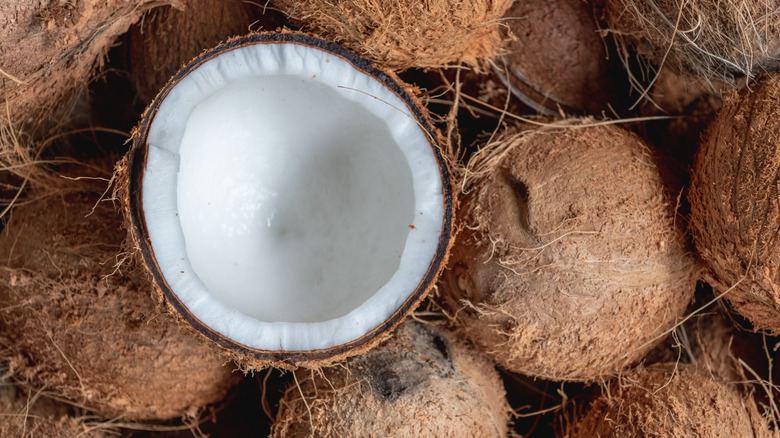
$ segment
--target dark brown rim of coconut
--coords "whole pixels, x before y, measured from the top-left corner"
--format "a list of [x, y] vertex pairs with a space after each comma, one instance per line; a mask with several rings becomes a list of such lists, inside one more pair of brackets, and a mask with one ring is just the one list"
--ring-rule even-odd
[[[174, 310], [176, 315], [201, 334], [225, 349], [250, 367], [259, 368], [267, 366], [292, 367], [302, 366], [313, 367], [323, 366], [369, 349], [386, 338], [422, 300], [435, 284], [438, 276], [445, 264], [452, 238], [454, 215], [451, 176], [447, 163], [441, 152], [441, 136], [428, 120], [427, 112], [418, 100], [396, 77], [375, 67], [371, 61], [361, 58], [336, 44], [308, 34], [286, 32], [282, 33], [258, 33], [236, 38], [205, 52], [183, 67], [164, 87], [146, 110], [134, 134], [131, 148], [128, 153], [127, 174], [126, 210], [129, 217], [132, 236], [153, 279], [169, 306]], [[147, 139], [151, 125], [162, 103], [177, 84], [201, 65], [217, 56], [235, 49], [258, 44], [280, 44], [285, 43], [310, 47], [338, 57], [347, 62], [356, 70], [377, 80], [405, 103], [429, 143], [436, 161], [442, 185], [443, 219], [435, 254], [418, 286], [395, 311], [380, 324], [354, 340], [327, 348], [295, 351], [258, 349], [236, 342], [213, 329], [192, 314], [172, 289], [162, 272], [152, 247], [142, 202], [142, 188], [149, 150]]]

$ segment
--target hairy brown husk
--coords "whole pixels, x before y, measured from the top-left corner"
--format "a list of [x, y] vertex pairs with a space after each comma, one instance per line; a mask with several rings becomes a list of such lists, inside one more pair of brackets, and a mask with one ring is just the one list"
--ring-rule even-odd
[[483, 60], [491, 59], [499, 53], [503, 42], [500, 33], [500, 19], [513, 0], [459, 0], [451, 1], [429, 0], [397, 0], [393, 1], [373, 0], [346, 0], [342, 1], [316, 0], [273, 0], [272, 4], [307, 30], [328, 38], [385, 67], [397, 70], [402, 70], [414, 67], [437, 67], [459, 62], [475, 67]]
[[221, 401], [235, 380], [232, 369], [216, 351], [183, 334], [177, 326], [160, 314], [151, 296], [152, 287], [143, 275], [136, 275], [132, 261], [123, 261], [121, 247], [126, 235], [121, 216], [110, 202], [101, 201], [96, 193], [69, 193], [17, 206], [0, 238], [0, 344], [13, 354], [11, 365], [33, 386], [46, 388], [106, 417], [120, 416], [124, 419], [161, 419], [196, 415], [207, 404]]
[[695, 244], [700, 257], [708, 268], [708, 280], [720, 294], [728, 291], [724, 298], [736, 312], [749, 319], [757, 329], [780, 335], [780, 241], [778, 235], [780, 228], [780, 187], [777, 182], [780, 169], [780, 121], [777, 116], [780, 111], [780, 76], [775, 75], [755, 84], [745, 91], [727, 96], [722, 107], [708, 129], [696, 157], [690, 190], [691, 222]]
[[604, 16], [607, 26], [618, 41], [623, 41], [636, 47], [637, 51], [658, 66], [667, 66], [678, 72], [704, 78], [731, 81], [740, 76], [754, 77], [762, 73], [780, 68], [780, 11], [774, 3], [761, 0], [605, 0]]
[[513, 40], [506, 45], [505, 66], [498, 62], [499, 70], [506, 68], [514, 86], [528, 97], [554, 114], [564, 111], [578, 113], [582, 112], [597, 113], [607, 108], [613, 86], [609, 76], [605, 45], [598, 33], [589, 5], [580, 0], [527, 0], [515, 2], [505, 14], [506, 25], [513, 36]]
[[767, 437], [771, 436], [767, 423], [761, 416], [755, 403], [749, 398], [744, 398], [736, 387], [714, 378], [691, 365], [668, 363], [637, 368], [624, 376], [609, 383], [604, 394], [591, 405], [586, 415], [570, 426], [565, 436], [569, 438], [588, 437], [653, 437], [698, 438]]
[[10, 380], [0, 379], [0, 438], [69, 437], [99, 438], [113, 436], [112, 431], [108, 425], [87, 425], [81, 419], [74, 417], [71, 409], [67, 406], [47, 398], [44, 392], [21, 388], [14, 385]]
[[[151, 11], [136, 25], [131, 28], [129, 34], [130, 56], [130, 75], [135, 85], [139, 97], [144, 104], [148, 104], [165, 84], [184, 64], [203, 52], [234, 36], [248, 33], [250, 26], [258, 21], [260, 8], [240, 0], [189, 0], [183, 10], [170, 7], [157, 8]], [[261, 26], [256, 24], [253, 29], [258, 30]]]
[[56, 0], [48, 1], [36, 0], [7, 1], [0, 4], [0, 90], [0, 106], [5, 114], [7, 105], [12, 117], [12, 124], [35, 127], [46, 117], [60, 118], [66, 116], [70, 109], [67, 103], [80, 91], [85, 89], [92, 74], [103, 62], [103, 58], [118, 35], [122, 34], [151, 7], [173, 2], [165, 0], [86, 0], [78, 1]]
[[674, 225], [672, 206], [665, 196], [663, 184], [647, 148], [638, 137], [615, 126], [587, 127], [562, 127], [509, 132], [497, 144], [489, 146], [491, 156], [462, 201], [460, 229], [441, 288], [445, 304], [464, 333], [507, 370], [557, 380], [591, 380], [618, 373], [625, 366], [637, 361], [663, 338], [684, 311], [694, 291], [698, 268], [686, 249], [682, 234]]
[[366, 355], [349, 359], [343, 365], [316, 371], [296, 371], [297, 385], [290, 386], [281, 402], [271, 437], [356, 437], [392, 435], [398, 437], [444, 436], [451, 437], [498, 437], [507, 435], [508, 409], [501, 381], [492, 364], [480, 354], [448, 334], [431, 326], [409, 321], [400, 326], [391, 339]]

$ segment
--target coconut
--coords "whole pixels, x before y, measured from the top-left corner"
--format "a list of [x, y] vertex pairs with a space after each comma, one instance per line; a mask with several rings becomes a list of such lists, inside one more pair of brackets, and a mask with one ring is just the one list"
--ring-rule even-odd
[[161, 3], [155, 0], [87, 0], [75, 2], [63, 0], [41, 1], [22, 0], [3, 3], [0, 7], [0, 91], [0, 105], [11, 113], [13, 124], [35, 126], [46, 116], [60, 117], [69, 110], [66, 103], [87, 85], [88, 80], [95, 68], [102, 64], [102, 59], [117, 36], [122, 34], [150, 8]]
[[250, 368], [320, 366], [366, 350], [383, 339], [412, 311], [434, 284], [447, 253], [452, 217], [452, 201], [449, 177], [434, 131], [419, 103], [398, 80], [334, 44], [301, 33], [252, 34], [206, 52], [182, 69], [155, 99], [140, 123], [124, 174], [128, 181], [125, 199], [134, 238], [162, 296], [178, 317]]
[[39, 392], [35, 393], [18, 387], [7, 381], [0, 383], [0, 438], [64, 437], [81, 437], [94, 438], [111, 436], [111, 430], [106, 427], [97, 425], [88, 425], [71, 415], [67, 406], [48, 399]]
[[681, 232], [675, 227], [672, 208], [648, 149], [638, 137], [615, 126], [594, 127], [555, 125], [550, 128], [509, 132], [485, 154], [491, 158], [467, 189], [459, 219], [460, 230], [441, 289], [445, 305], [465, 334], [507, 370], [554, 380], [590, 380], [619, 372], [621, 368], [642, 358], [666, 333], [680, 317], [694, 293], [698, 270], [693, 257], [689, 255]]
[[615, 86], [610, 74], [605, 45], [597, 30], [589, 5], [581, 0], [529, 0], [515, 2], [504, 15], [505, 22], [514, 38], [505, 46], [507, 53], [498, 64], [498, 71], [515, 95], [525, 103], [542, 114], [553, 116], [563, 111], [570, 113], [598, 113], [608, 108]]
[[751, 86], [752, 92], [747, 90], [729, 95], [705, 134], [695, 160], [690, 192], [691, 222], [695, 244], [700, 257], [708, 268], [707, 279], [719, 293], [726, 293], [725, 299], [734, 310], [751, 321], [756, 329], [780, 335], [780, 243], [777, 238], [777, 230], [780, 225], [780, 201], [778, 194], [777, 174], [780, 169], [780, 126], [776, 116], [780, 108], [780, 76], [772, 76]]
[[592, 403], [585, 415], [569, 428], [565, 436], [570, 438], [585, 437], [720, 437], [771, 437], [768, 425], [759, 413], [756, 405], [751, 399], [743, 397], [735, 386], [713, 378], [692, 365], [667, 363], [637, 368], [621, 378], [609, 383], [603, 396]]
[[318, 372], [300, 370], [294, 373], [297, 384], [290, 386], [281, 401], [271, 435], [275, 437], [353, 437], [393, 435], [399, 437], [443, 436], [452, 437], [506, 437], [509, 411], [501, 381], [492, 364], [482, 355], [445, 332], [421, 323], [407, 322], [400, 327], [389, 341], [365, 355], [347, 360], [342, 366], [322, 369]]
[[667, 66], [678, 72], [708, 79], [715, 79], [729, 82], [740, 76], [754, 77], [764, 72], [780, 68], [780, 11], [763, 0], [738, 0], [725, 2], [714, 0], [604, 0], [604, 17], [607, 25], [617, 40], [636, 47], [637, 51], [659, 67]]
[[122, 262], [121, 248], [126, 232], [122, 226], [122, 217], [109, 202], [101, 202], [97, 194], [70, 193], [17, 205], [0, 237], [0, 344], [12, 353], [11, 366], [18, 370], [19, 377], [75, 402], [104, 417], [120, 416], [124, 419], [162, 419], [195, 416], [205, 405], [220, 401], [237, 378], [214, 347], [207, 346], [184, 334], [172, 321], [163, 317], [151, 297], [151, 286], [143, 276], [125, 277], [133, 268]]
[[513, 0], [477, 0], [435, 1], [402, 0], [394, 1], [372, 0], [349, 0], [336, 2], [325, 0], [274, 0], [272, 4], [306, 29], [331, 39], [367, 58], [387, 68], [402, 70], [414, 67], [440, 67], [457, 61], [474, 67], [482, 61], [494, 58], [499, 52], [503, 42], [500, 33], [500, 18], [511, 5]]
[[[273, 19], [272, 12], [268, 10], [268, 15], [260, 15], [258, 7], [239, 0], [189, 0], [184, 9], [169, 7], [156, 8], [147, 13], [144, 19], [130, 29], [128, 39], [130, 58], [130, 73], [140, 99], [144, 104], [148, 104], [173, 75], [186, 63], [204, 51], [237, 35], [242, 35], [248, 32], [251, 25], [261, 19], [267, 26]], [[271, 29], [276, 28], [275, 24], [271, 23]]]

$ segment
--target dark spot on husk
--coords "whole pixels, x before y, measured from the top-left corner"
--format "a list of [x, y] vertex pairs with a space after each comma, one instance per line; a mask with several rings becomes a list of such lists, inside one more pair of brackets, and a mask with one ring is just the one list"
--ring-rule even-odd
[[435, 347], [442, 355], [444, 359], [449, 360], [449, 349], [446, 340], [438, 335], [433, 336], [433, 343]]
[[396, 400], [400, 394], [407, 390], [407, 386], [403, 380], [395, 371], [387, 369], [382, 371], [375, 377], [374, 387], [376, 392], [387, 400]]

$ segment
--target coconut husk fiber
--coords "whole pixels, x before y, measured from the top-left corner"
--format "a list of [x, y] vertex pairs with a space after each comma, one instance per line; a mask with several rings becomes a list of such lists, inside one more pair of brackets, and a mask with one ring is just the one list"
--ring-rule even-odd
[[780, 68], [780, 10], [775, 2], [762, 0], [606, 0], [604, 10], [606, 25], [617, 40], [635, 47], [638, 53], [646, 57], [657, 66], [663, 65], [681, 73], [729, 82], [740, 76], [752, 77]]
[[342, 366], [295, 372], [297, 384], [290, 387], [281, 401], [271, 437], [358, 437], [377, 436], [414, 437], [432, 436], [463, 437], [506, 437], [509, 407], [504, 397], [504, 388], [494, 367], [484, 356], [447, 333], [425, 324], [407, 321], [396, 330], [391, 339], [365, 355], [348, 359]]
[[102, 65], [104, 57], [117, 36], [126, 32], [131, 25], [140, 19], [145, 11], [152, 7], [171, 3], [164, 0], [84, 0], [78, 1], [56, 0], [23, 0], [2, 2], [0, 9], [0, 104], [5, 115], [6, 107], [11, 115], [13, 125], [36, 128], [48, 116], [58, 121], [68, 115], [69, 103], [78, 92], [85, 89], [94, 71]]
[[74, 416], [71, 408], [48, 398], [44, 392], [21, 388], [11, 383], [10, 379], [1, 379], [0, 384], [0, 438], [66, 437], [75, 437], [98, 438], [113, 436], [115, 431], [108, 426], [95, 424], [91, 425]]
[[248, 34], [251, 24], [255, 31], [268, 26], [272, 31], [275, 27], [271, 10], [265, 16], [258, 6], [239, 0], [189, 0], [183, 9], [168, 7], [155, 8], [145, 15], [143, 19], [130, 29], [128, 41], [130, 54], [130, 76], [135, 85], [139, 99], [147, 105], [175, 73], [186, 63], [204, 51], [218, 45], [234, 36]]
[[580, 0], [526, 0], [514, 2], [504, 15], [505, 24], [512, 37], [505, 47], [507, 53], [497, 65], [508, 78], [516, 90], [544, 108], [543, 114], [555, 115], [562, 111], [569, 113], [597, 113], [607, 109], [607, 105], [616, 98], [616, 82], [610, 65], [607, 61], [606, 47], [597, 29], [590, 5]]
[[780, 111], [780, 76], [775, 75], [758, 82], [742, 92], [728, 95], [702, 140], [695, 161], [689, 198], [691, 203], [691, 225], [697, 252], [708, 269], [707, 278], [719, 294], [726, 293], [724, 298], [734, 311], [751, 321], [755, 329], [780, 335], [780, 242], [777, 237], [780, 226], [780, 198], [778, 180], [780, 169], [780, 121], [777, 116]]
[[326, 0], [274, 0], [270, 3], [280, 10], [303, 28], [330, 39], [387, 68], [401, 70], [416, 67], [439, 67], [459, 62], [476, 67], [481, 61], [494, 58], [499, 52], [503, 42], [500, 32], [500, 20], [504, 13], [512, 4], [512, 0], [400, 0], [394, 1], [372, 0], [346, 0], [337, 2]]
[[161, 419], [195, 416], [208, 404], [221, 401], [237, 378], [216, 350], [187, 336], [158, 310], [159, 306], [152, 300], [152, 287], [143, 275], [134, 275], [133, 262], [123, 260], [130, 255], [121, 252], [126, 231], [122, 225], [122, 217], [110, 202], [101, 201], [99, 194], [104, 188], [93, 186], [97, 192], [74, 192], [45, 197], [16, 206], [0, 236], [0, 345], [11, 353], [10, 366], [17, 371], [17, 376], [35, 387], [43, 387], [104, 417], [120, 417], [126, 420]]
[[476, 173], [461, 201], [460, 228], [440, 289], [445, 306], [462, 332], [507, 370], [548, 379], [590, 381], [619, 373], [622, 368], [639, 360], [663, 338], [682, 315], [693, 295], [699, 270], [674, 219], [673, 204], [667, 199], [659, 173], [645, 144], [636, 136], [616, 126], [583, 127], [582, 123], [575, 125], [510, 131], [485, 150], [482, 168], [471, 168]]
[[743, 397], [736, 386], [716, 379], [692, 365], [667, 363], [640, 367], [609, 383], [602, 396], [592, 403], [585, 415], [570, 426], [563, 435], [569, 438], [588, 437], [610, 437], [697, 438], [768, 437], [772, 436], [767, 423], [761, 416], [753, 399]]

